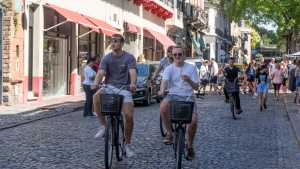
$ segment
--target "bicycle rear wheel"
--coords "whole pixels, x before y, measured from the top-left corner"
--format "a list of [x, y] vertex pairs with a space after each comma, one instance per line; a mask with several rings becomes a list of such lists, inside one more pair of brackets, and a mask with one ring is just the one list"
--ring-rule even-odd
[[177, 132], [178, 132], [176, 138], [177, 136], [176, 145], [176, 169], [181, 169], [182, 165], [182, 157], [184, 153], [185, 139], [185, 135], [184, 130], [183, 128], [179, 128]]
[[122, 161], [123, 154], [124, 156], [125, 154], [125, 143], [124, 128], [124, 124], [123, 120], [122, 115], [121, 116], [117, 123], [116, 124], [115, 137], [116, 135], [115, 139], [116, 157], [118, 161]]
[[234, 96], [230, 96], [230, 107], [232, 115], [232, 117], [235, 121], [237, 118], [236, 119], [235, 105], [235, 101], [233, 97]]
[[108, 117], [107, 129], [106, 127], [105, 136], [105, 158], [104, 156], [105, 163], [105, 167], [106, 169], [110, 169], [112, 164], [113, 152], [113, 142], [114, 138], [113, 140], [114, 135], [113, 128], [113, 124], [110, 123], [113, 123], [113, 119], [109, 118]]

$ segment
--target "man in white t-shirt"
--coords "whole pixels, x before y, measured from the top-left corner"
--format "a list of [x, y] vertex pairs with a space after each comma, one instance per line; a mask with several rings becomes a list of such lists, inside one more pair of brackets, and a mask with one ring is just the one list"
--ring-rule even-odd
[[[163, 100], [160, 105], [160, 110], [162, 119], [167, 129], [167, 134], [164, 140], [164, 144], [171, 144], [173, 136], [172, 136], [170, 116], [170, 101], [191, 101], [195, 102], [194, 90], [197, 90], [200, 82], [196, 67], [188, 63], [184, 63], [183, 49], [180, 47], [174, 47], [172, 52], [174, 59], [174, 63], [168, 66], [163, 73], [163, 77], [161, 87], [159, 94], [163, 95], [165, 90], [168, 89], [169, 91], [168, 95]], [[196, 133], [197, 127], [197, 123], [196, 104], [195, 104], [192, 118], [192, 122], [188, 125], [188, 129], [187, 154], [187, 159], [192, 160], [195, 155], [193, 148], [193, 143], [194, 137]]]

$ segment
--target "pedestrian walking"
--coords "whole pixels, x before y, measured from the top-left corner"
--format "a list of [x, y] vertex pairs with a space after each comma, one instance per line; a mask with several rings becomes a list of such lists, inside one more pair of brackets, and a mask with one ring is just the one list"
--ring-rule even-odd
[[268, 84], [268, 67], [266, 65], [262, 65], [257, 71], [257, 76], [256, 74], [257, 82], [257, 88], [259, 103], [260, 111], [263, 111], [263, 109], [267, 109], [267, 105], [266, 104], [267, 100]]
[[91, 85], [93, 85], [96, 74], [96, 72], [93, 68], [94, 64], [96, 64], [97, 58], [95, 57], [89, 57], [87, 61], [87, 64], [84, 69], [84, 77], [83, 86], [86, 98], [85, 99], [84, 110], [83, 115], [84, 117], [89, 116], [93, 116], [93, 110], [92, 112], [93, 102], [93, 96], [95, 92], [95, 90], [91, 89]]
[[254, 63], [252, 62], [250, 62], [246, 70], [247, 81], [249, 90], [249, 94], [250, 92], [254, 97], [254, 95], [256, 92], [256, 86], [255, 77], [256, 71], [254, 67]]
[[209, 70], [208, 66], [208, 62], [206, 59], [200, 69], [200, 83], [199, 92], [200, 94], [202, 89], [203, 91], [203, 93], [201, 94], [205, 95], [206, 87], [209, 82], [209, 73], [208, 68]]
[[217, 81], [218, 79], [218, 74], [219, 70], [218, 65], [214, 58], [212, 58], [210, 62], [210, 90], [211, 92], [213, 87], [214, 91], [219, 93], [220, 94], [221, 94], [220, 90], [219, 90]]
[[283, 82], [283, 72], [279, 63], [277, 63], [275, 67], [275, 68], [271, 74], [271, 77], [274, 89], [274, 95], [277, 100], [279, 100], [279, 92], [281, 88], [281, 86]]

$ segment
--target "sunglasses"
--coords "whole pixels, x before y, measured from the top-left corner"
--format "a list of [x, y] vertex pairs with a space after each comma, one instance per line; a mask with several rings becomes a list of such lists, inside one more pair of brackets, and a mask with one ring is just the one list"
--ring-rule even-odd
[[114, 39], [111, 39], [111, 43], [117, 43], [121, 42], [121, 39], [116, 39], [118, 38]]
[[174, 58], [176, 56], [182, 56], [184, 54], [180, 53], [173, 53]]

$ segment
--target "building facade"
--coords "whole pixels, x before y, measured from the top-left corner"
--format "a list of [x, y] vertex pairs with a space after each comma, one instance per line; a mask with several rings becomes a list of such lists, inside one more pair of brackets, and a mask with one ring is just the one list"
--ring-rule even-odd
[[243, 20], [238, 23], [232, 22], [231, 25], [231, 34], [233, 38], [233, 46], [230, 53], [231, 53], [231, 57], [234, 57], [238, 63], [250, 63], [253, 58], [252, 57], [251, 38], [251, 28], [247, 26], [244, 20]]
[[225, 15], [224, 11], [222, 7], [215, 4], [211, 4], [209, 1], [205, 1], [205, 10], [208, 14], [208, 26], [206, 32], [205, 30], [204, 40], [206, 44], [206, 52], [204, 57], [205, 59], [209, 59], [214, 58], [218, 62], [224, 62], [228, 59], [229, 55], [229, 53], [232, 43], [232, 41], [230, 29], [230, 22], [225, 16]]
[[23, 41], [23, 30], [22, 19], [21, 2], [13, 0], [3, 0], [0, 4], [0, 34], [1, 36], [0, 41], [0, 45], [2, 49], [0, 53], [0, 104], [8, 103], [11, 104], [16, 104], [24, 101], [25, 99], [23, 94], [24, 90], [24, 61], [23, 48], [24, 50]]
[[183, 28], [182, 18], [178, 9], [177, 0], [155, 0], [151, 1], [137, 0], [100, 0], [76, 1], [76, 6], [73, 0], [7, 0], [8, 5], [4, 4], [5, 12], [1, 18], [5, 28], [3, 31], [3, 57], [0, 61], [3, 65], [3, 70], [0, 70], [1, 104], [10, 105], [21, 103], [25, 103], [31, 100], [41, 100], [47, 97], [54, 97], [64, 95], [76, 95], [82, 91], [81, 86], [81, 75], [88, 56], [97, 56], [101, 58], [110, 51], [110, 36], [115, 33], [120, 33], [124, 35], [126, 39], [124, 49], [134, 55], [137, 59], [141, 57], [147, 60], [158, 60], [164, 56], [168, 47], [178, 42], [178, 38], [173, 40], [166, 35], [172, 36], [172, 33], [168, 33], [171, 28]]

